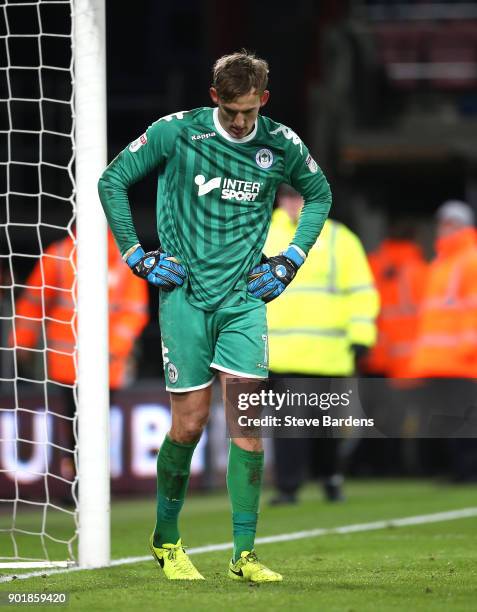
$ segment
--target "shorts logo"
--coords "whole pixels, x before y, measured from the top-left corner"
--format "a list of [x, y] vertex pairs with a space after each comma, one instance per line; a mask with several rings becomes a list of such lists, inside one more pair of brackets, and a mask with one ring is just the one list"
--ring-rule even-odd
[[147, 144], [147, 137], [146, 133], [144, 133], [138, 138], [130, 144], [129, 149], [130, 152], [134, 153], [140, 149], [143, 145]]
[[169, 362], [167, 366], [167, 370], [169, 381], [173, 384], [177, 382], [178, 378], [178, 371], [175, 365], [170, 362]]
[[318, 166], [316, 162], [311, 156], [310, 154], [309, 154], [306, 159], [305, 162], [309, 169], [311, 173], [316, 173], [318, 170]]
[[195, 183], [198, 187], [198, 195], [199, 197], [207, 194], [215, 189], [221, 189], [221, 199], [225, 200], [246, 201], [254, 202], [260, 191], [261, 183], [228, 178], [218, 177], [213, 178], [207, 181], [203, 175], [197, 175], [194, 180]]
[[261, 338], [264, 343], [264, 350], [263, 363], [257, 363], [257, 367], [261, 368], [262, 369], [268, 370], [268, 335], [266, 334], [262, 334]]
[[266, 148], [264, 148], [257, 151], [255, 158], [257, 165], [263, 169], [267, 169], [271, 167], [273, 163], [274, 159], [273, 154], [271, 150]]

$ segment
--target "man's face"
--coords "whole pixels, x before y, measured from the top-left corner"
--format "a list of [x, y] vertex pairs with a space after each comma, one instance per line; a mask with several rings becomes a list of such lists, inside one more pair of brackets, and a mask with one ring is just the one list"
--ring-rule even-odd
[[265, 105], [269, 97], [269, 93], [266, 89], [262, 95], [253, 90], [247, 94], [238, 97], [232, 101], [225, 102], [219, 97], [216, 89], [212, 86], [209, 92], [214, 103], [218, 105], [218, 115], [220, 123], [227, 133], [236, 138], [242, 138], [246, 136], [253, 130], [260, 108]]

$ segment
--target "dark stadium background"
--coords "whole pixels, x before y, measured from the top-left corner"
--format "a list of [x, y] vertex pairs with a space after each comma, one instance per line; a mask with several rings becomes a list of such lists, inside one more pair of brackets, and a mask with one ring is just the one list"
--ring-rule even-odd
[[[210, 68], [215, 58], [244, 46], [269, 60], [271, 100], [263, 112], [293, 128], [307, 142], [329, 178], [334, 193], [333, 216], [344, 221], [357, 231], [368, 248], [373, 248], [383, 236], [387, 216], [407, 211], [419, 226], [421, 240], [429, 256], [432, 251], [431, 213], [448, 197], [466, 198], [474, 207], [477, 203], [477, 3], [359, 2], [295, 0], [224, 2], [214, 0], [173, 2], [138, 2], [132, 12], [127, 3], [107, 1], [108, 97], [108, 139], [110, 159], [157, 117], [179, 110], [209, 105]], [[155, 196], [153, 176], [131, 190], [135, 218], [146, 246], [155, 248], [154, 218]], [[401, 63], [430, 66], [436, 62], [460, 62], [468, 76], [450, 74], [437, 78], [397, 78], [395, 66]], [[142, 371], [155, 376], [160, 370], [160, 359], [150, 359], [158, 351], [159, 331], [153, 319], [142, 339]], [[154, 319], [157, 305], [152, 294], [152, 310]]]

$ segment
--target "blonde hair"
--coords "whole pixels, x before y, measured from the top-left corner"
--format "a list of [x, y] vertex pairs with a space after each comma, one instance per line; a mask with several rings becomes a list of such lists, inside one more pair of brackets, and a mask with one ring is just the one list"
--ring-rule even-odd
[[263, 93], [267, 86], [269, 69], [266, 61], [256, 57], [254, 53], [243, 49], [239, 52], [223, 56], [215, 62], [212, 71], [212, 86], [216, 89], [219, 96], [224, 101], [229, 102], [240, 96], [245, 95], [253, 90], [260, 95]]

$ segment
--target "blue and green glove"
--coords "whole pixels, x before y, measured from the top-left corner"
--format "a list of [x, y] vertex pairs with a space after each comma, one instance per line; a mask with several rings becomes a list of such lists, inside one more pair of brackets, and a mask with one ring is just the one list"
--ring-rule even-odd
[[171, 291], [177, 287], [182, 286], [187, 275], [184, 267], [172, 256], [158, 249], [158, 250], [145, 253], [140, 245], [126, 258], [126, 262], [134, 274], [146, 280], [156, 287], [166, 291]]
[[248, 281], [248, 292], [255, 297], [260, 298], [265, 302], [270, 302], [281, 294], [293, 279], [298, 270], [305, 260], [305, 255], [299, 248], [294, 245], [290, 245], [285, 251], [276, 256], [269, 258], [265, 257], [260, 265], [256, 266], [249, 272]]

